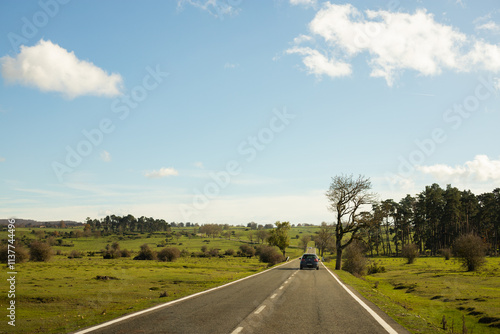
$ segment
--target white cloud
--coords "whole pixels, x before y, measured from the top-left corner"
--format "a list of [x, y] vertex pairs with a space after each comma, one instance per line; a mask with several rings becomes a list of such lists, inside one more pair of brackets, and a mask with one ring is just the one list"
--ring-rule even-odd
[[488, 22], [477, 25], [476, 28], [478, 30], [485, 30], [491, 32], [495, 34], [500, 34], [500, 25], [492, 21], [488, 21]]
[[105, 162], [109, 162], [111, 161], [111, 157], [110, 153], [104, 150], [103, 150], [100, 155], [102, 161], [103, 160]]
[[3, 162], [7, 161], [6, 160], [4, 157], [0, 157], [0, 163]]
[[224, 68], [227, 69], [234, 69], [240, 66], [238, 65], [240, 64], [235, 63], [231, 63], [227, 62], [226, 64], [225, 62]]
[[362, 12], [350, 4], [338, 5], [326, 2], [308, 26], [312, 37], [319, 37], [324, 43], [314, 49], [298, 45], [309, 40], [301, 35], [295, 39], [296, 46], [288, 49], [286, 53], [294, 53], [302, 55], [310, 73], [323, 74], [333, 77], [339, 76], [337, 71], [325, 71], [325, 51], [321, 52], [316, 49], [326, 50], [337, 57], [335, 62], [350, 69], [348, 61], [355, 56], [365, 52], [368, 56], [368, 64], [371, 68], [371, 76], [384, 78], [389, 86], [393, 84], [397, 75], [406, 70], [412, 70], [422, 75], [430, 76], [439, 74], [445, 69], [463, 72], [478, 70], [500, 71], [500, 46], [487, 43], [462, 33], [454, 27], [436, 22], [433, 15], [422, 9], [418, 10], [413, 14], [380, 10], [369, 10]]
[[462, 166], [456, 166], [454, 167], [442, 164], [438, 164], [430, 166], [417, 166], [416, 169], [425, 174], [429, 174], [440, 180], [450, 182], [500, 182], [500, 160], [490, 160], [488, 156], [484, 155], [476, 155], [472, 161], [468, 161]]
[[194, 166], [201, 169], [204, 169], [204, 166], [202, 162], [196, 162], [195, 161]]
[[148, 178], [161, 178], [169, 176], [176, 176], [179, 174], [178, 171], [173, 168], [164, 168], [164, 167], [159, 170], [155, 170], [150, 172], [146, 172], [145, 175]]
[[285, 51], [290, 54], [296, 53], [304, 56], [302, 61], [310, 73], [318, 76], [319, 77], [324, 74], [333, 77], [349, 76], [352, 72], [350, 64], [340, 61], [334, 59], [333, 57], [329, 59], [328, 57], [321, 53], [317, 50], [312, 49], [308, 47], [295, 47]]
[[178, 0], [177, 5], [177, 9], [183, 9], [184, 4], [188, 4], [196, 8], [206, 11], [216, 18], [222, 18], [227, 15], [232, 16], [236, 15], [240, 12], [240, 8], [237, 8], [229, 4], [228, 1], [216, 0]]
[[293, 5], [302, 5], [308, 7], [312, 7], [316, 6], [317, 2], [317, 0], [290, 0], [290, 4]]
[[119, 74], [109, 74], [102, 69], [87, 61], [79, 60], [74, 53], [70, 52], [56, 44], [42, 39], [33, 47], [21, 46], [19, 54], [14, 58], [7, 56], [0, 58], [1, 70], [3, 76], [8, 83], [19, 83], [23, 85], [35, 87], [45, 92], [59, 92], [70, 98], [85, 95], [92, 95], [113, 97], [121, 94], [122, 78]]

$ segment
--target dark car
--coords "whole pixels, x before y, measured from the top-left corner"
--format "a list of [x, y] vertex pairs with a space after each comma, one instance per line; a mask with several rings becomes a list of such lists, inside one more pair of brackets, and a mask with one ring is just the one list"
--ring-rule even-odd
[[300, 259], [300, 270], [307, 268], [319, 270], [319, 262], [320, 264], [319, 257], [315, 254], [310, 254], [306, 253], [305, 255], [304, 253]]

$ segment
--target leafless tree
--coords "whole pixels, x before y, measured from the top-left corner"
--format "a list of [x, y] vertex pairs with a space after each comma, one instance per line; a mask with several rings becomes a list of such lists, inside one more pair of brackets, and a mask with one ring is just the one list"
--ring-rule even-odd
[[[332, 182], [326, 195], [330, 203], [330, 210], [336, 213], [336, 220], [335, 233], [337, 258], [336, 261], [336, 270], [340, 270], [342, 265], [342, 256], [343, 250], [357, 238], [357, 232], [364, 227], [363, 212], [361, 211], [365, 205], [371, 205], [375, 199], [375, 194], [369, 192], [371, 185], [370, 179], [360, 175], [356, 179], [351, 175], [340, 175], [332, 178]], [[349, 236], [346, 242], [343, 240], [345, 236]]]

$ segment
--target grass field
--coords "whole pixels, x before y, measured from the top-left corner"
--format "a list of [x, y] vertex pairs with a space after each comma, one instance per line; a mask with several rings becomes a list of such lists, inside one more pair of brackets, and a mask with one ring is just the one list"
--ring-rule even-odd
[[[25, 262], [16, 265], [16, 327], [9, 326], [6, 321], [0, 322], [0, 333], [64, 333], [99, 323], [130, 313], [230, 282], [266, 269], [267, 263], [260, 263], [256, 257], [252, 258], [226, 256], [222, 258], [181, 257], [176, 262], [137, 261], [131, 259], [138, 253], [133, 253], [131, 258], [104, 259], [98, 254], [81, 258], [70, 259], [66, 256], [72, 251], [97, 252], [105, 248], [108, 243], [119, 242], [120, 248], [137, 252], [142, 244], [147, 243], [153, 250], [161, 250], [157, 246], [166, 240], [164, 234], [143, 235], [137, 239], [129, 239], [123, 236], [65, 238], [64, 243], [71, 246], [52, 246], [62, 255], [56, 255], [48, 262]], [[239, 228], [239, 239], [235, 237], [229, 240], [221, 238], [182, 237], [173, 239], [169, 245], [192, 253], [200, 252], [202, 246], [219, 249], [223, 252], [228, 249], [238, 250], [240, 245], [248, 242], [247, 233], [244, 228]], [[36, 235], [31, 233], [32, 229], [17, 228], [16, 238], [36, 239]], [[6, 293], [1, 293], [0, 298], [0, 309], [6, 310], [9, 300]], [[287, 250], [287, 255], [298, 257], [302, 251], [292, 247]], [[6, 282], [8, 269], [4, 266], [0, 278], [2, 282]], [[47, 234], [54, 229], [46, 229]], [[67, 228], [58, 232], [68, 232]]]
[[[357, 278], [344, 271], [336, 271], [342, 280], [353, 287], [408, 329], [413, 333], [451, 333], [452, 327], [455, 333], [462, 333], [463, 316], [469, 333], [500, 333], [500, 258], [488, 258], [486, 266], [478, 273], [464, 272], [459, 263], [452, 260], [446, 261], [442, 258], [429, 258], [419, 258], [414, 264], [408, 265], [402, 258], [382, 258], [372, 259], [386, 268], [386, 272], [366, 276], [362, 278]], [[443, 330], [442, 320], [444, 315], [447, 323], [447, 330]], [[334, 268], [334, 261], [327, 264], [330, 268]]]

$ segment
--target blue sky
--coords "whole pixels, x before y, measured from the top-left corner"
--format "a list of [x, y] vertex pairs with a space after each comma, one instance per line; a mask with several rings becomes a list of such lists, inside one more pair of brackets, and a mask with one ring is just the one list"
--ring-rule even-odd
[[479, 193], [500, 187], [499, 123], [500, 119], [500, 13], [496, 1], [353, 1], [349, 2], [302, 0], [249, 1], [245, 0], [192, 0], [143, 2], [123, 1], [92, 2], [59, 0], [35, 1], [1, 1], [0, 6], [0, 61], [2, 81], [0, 97], [0, 216], [46, 220], [99, 218], [108, 214], [146, 216], [181, 222], [246, 224], [251, 221], [266, 223], [287, 220], [294, 224], [333, 221], [333, 215], [327, 208], [325, 193], [334, 175], [349, 174], [368, 176], [379, 198], [399, 200], [407, 194], [414, 195], [433, 182]]

